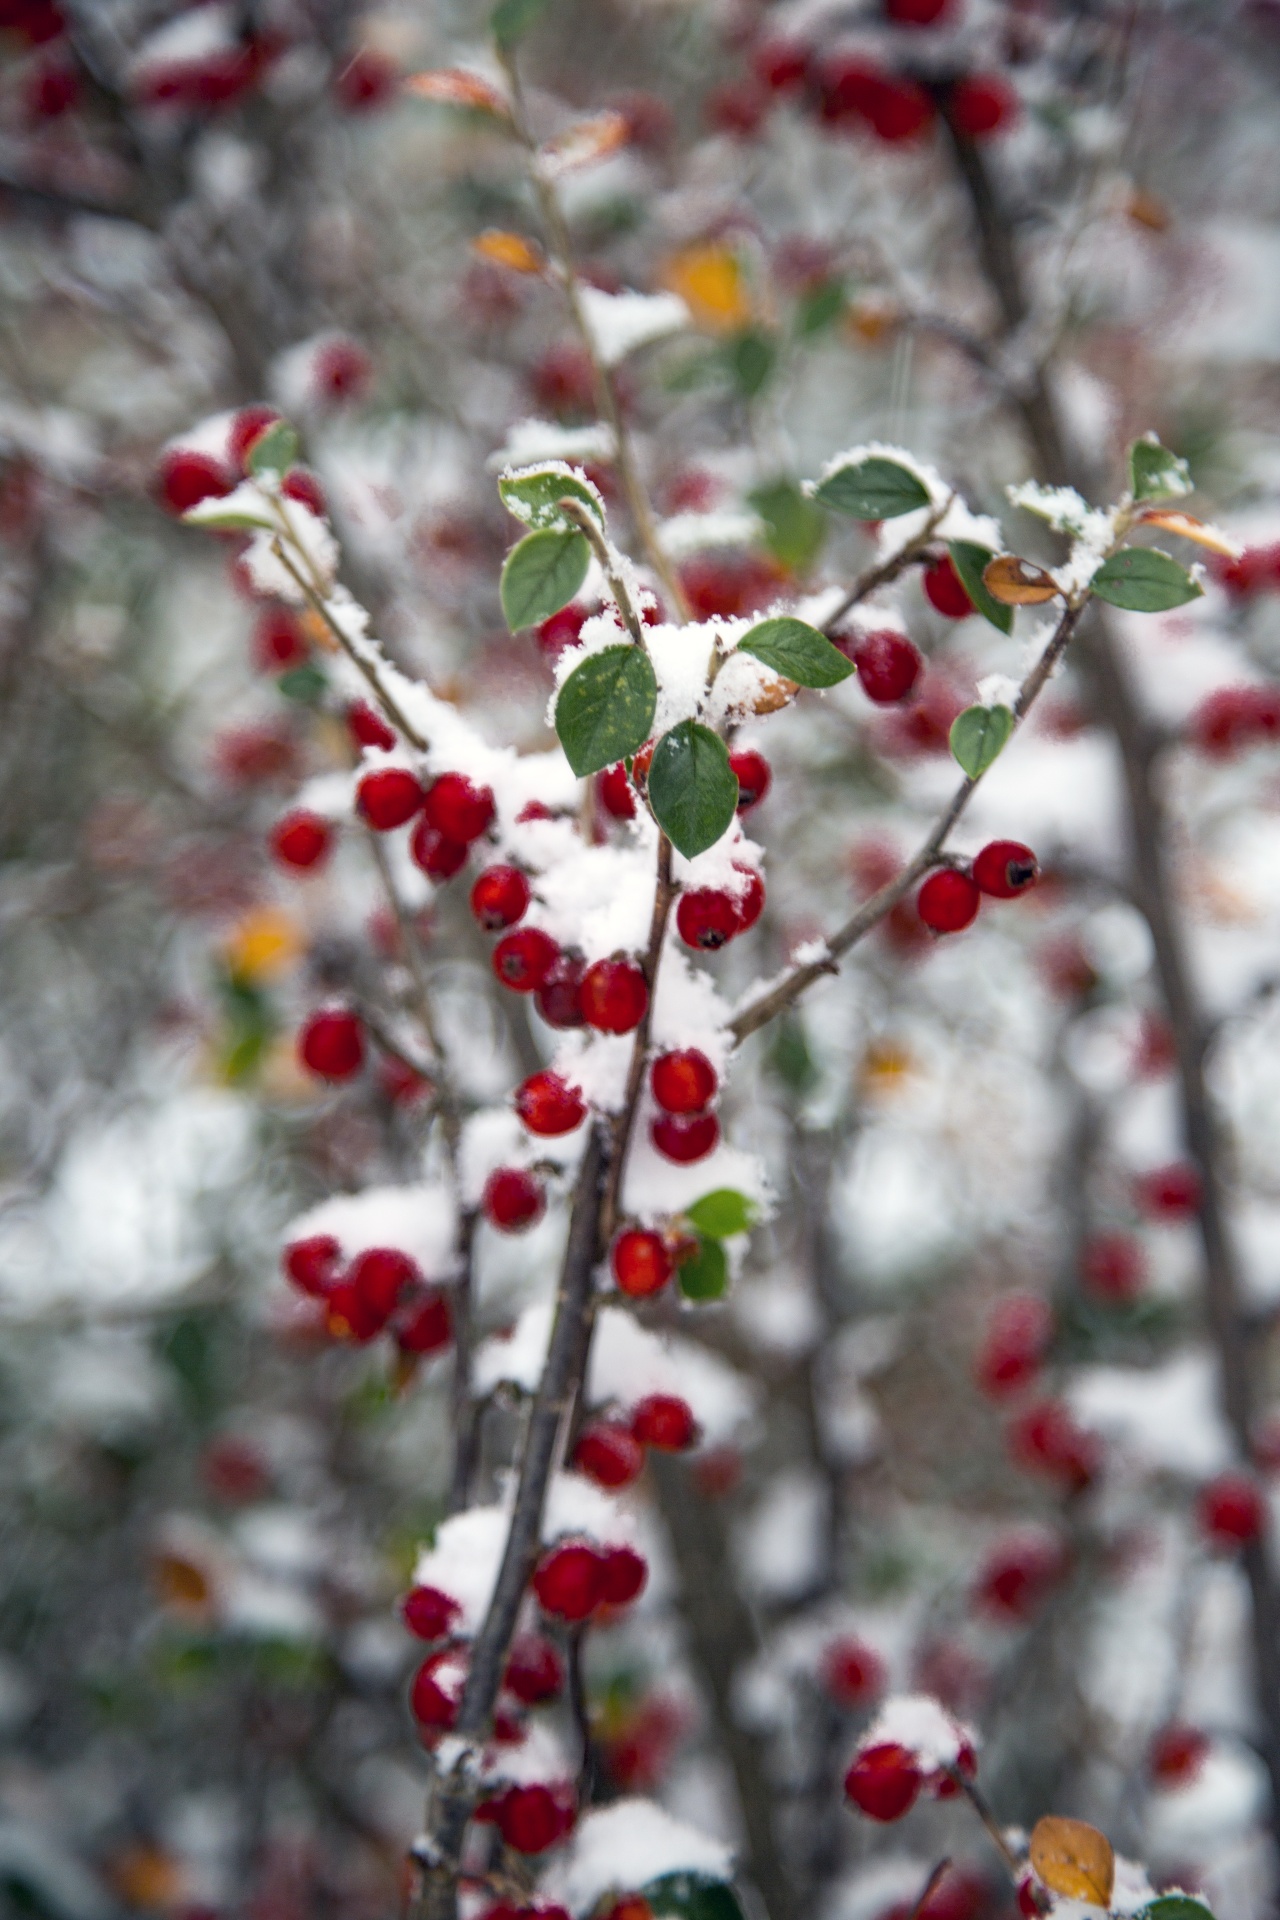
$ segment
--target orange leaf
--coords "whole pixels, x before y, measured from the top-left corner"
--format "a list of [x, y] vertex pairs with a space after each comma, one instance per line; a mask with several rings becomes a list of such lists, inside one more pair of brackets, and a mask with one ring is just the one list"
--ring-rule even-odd
[[1030, 1837], [1029, 1853], [1032, 1867], [1047, 1887], [1064, 1896], [1107, 1908], [1111, 1900], [1115, 1865], [1113, 1849], [1104, 1834], [1087, 1823], [1059, 1816], [1046, 1816], [1037, 1823]]
[[518, 234], [500, 229], [486, 229], [473, 240], [473, 250], [487, 260], [516, 272], [538, 275], [543, 269], [543, 256], [537, 248]]
[[539, 157], [545, 172], [554, 177], [599, 160], [626, 144], [630, 134], [630, 122], [625, 114], [613, 110], [606, 110], [576, 124], [554, 138], [541, 148]]
[[668, 260], [663, 277], [665, 286], [683, 298], [698, 326], [715, 333], [732, 333], [744, 327], [752, 318], [753, 308], [741, 263], [732, 248], [713, 242], [693, 245], [679, 251]]
[[1237, 558], [1241, 551], [1240, 543], [1194, 517], [1176, 509], [1154, 507], [1140, 513], [1138, 524], [1153, 526], [1175, 534], [1211, 551], [1229, 558]]
[[1131, 220], [1153, 232], [1165, 232], [1171, 224], [1171, 217], [1167, 206], [1157, 196], [1142, 188], [1135, 188], [1130, 195], [1125, 210]]
[[162, 1600], [180, 1611], [202, 1613], [208, 1609], [212, 1601], [213, 1589], [208, 1571], [191, 1558], [177, 1550], [165, 1549], [155, 1556], [152, 1569], [154, 1583]]
[[416, 97], [437, 103], [481, 109], [504, 119], [508, 117], [507, 103], [496, 87], [479, 75], [459, 69], [427, 70], [409, 77], [404, 83], [404, 90]]
[[1042, 604], [1060, 595], [1061, 589], [1046, 571], [1014, 555], [1001, 555], [990, 561], [983, 571], [983, 582], [992, 598], [1001, 604], [1014, 606]]

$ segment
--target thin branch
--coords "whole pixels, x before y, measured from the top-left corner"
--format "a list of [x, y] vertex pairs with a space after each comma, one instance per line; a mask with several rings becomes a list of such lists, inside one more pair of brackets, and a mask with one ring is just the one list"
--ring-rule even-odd
[[932, 510], [922, 531], [896, 554], [871, 568], [858, 579], [826, 622], [822, 630], [831, 639], [840, 623], [854, 606], [897, 578], [923, 555], [956, 497], [953, 492], [946, 501]]
[[921, 1916], [931, 1896], [940, 1883], [951, 1864], [949, 1857], [944, 1856], [932, 1870], [906, 1920], [921, 1920]]

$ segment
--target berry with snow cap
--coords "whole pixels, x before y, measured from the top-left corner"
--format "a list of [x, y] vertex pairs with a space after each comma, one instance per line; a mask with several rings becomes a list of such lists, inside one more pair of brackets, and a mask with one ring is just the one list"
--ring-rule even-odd
[[518, 1115], [530, 1132], [543, 1136], [557, 1136], [574, 1130], [586, 1118], [587, 1108], [579, 1090], [553, 1071], [543, 1070], [527, 1078], [516, 1091], [515, 1104]]
[[525, 874], [518, 868], [508, 864], [499, 864], [484, 869], [474, 883], [470, 897], [471, 909], [477, 921], [486, 932], [495, 933], [510, 927], [523, 918], [530, 901], [530, 888]]
[[428, 1585], [414, 1587], [405, 1597], [401, 1604], [401, 1617], [411, 1633], [427, 1642], [439, 1641], [449, 1635], [461, 1615], [461, 1609], [457, 1601], [439, 1589]]
[[503, 1685], [524, 1705], [536, 1705], [557, 1696], [563, 1688], [565, 1677], [564, 1666], [554, 1645], [543, 1635], [532, 1632], [518, 1635], [512, 1645], [504, 1675]]
[[442, 883], [453, 877], [466, 863], [469, 853], [468, 845], [452, 840], [438, 831], [424, 816], [417, 820], [410, 838], [409, 850], [412, 860], [427, 876], [438, 883]]
[[486, 1218], [498, 1230], [507, 1233], [522, 1232], [537, 1222], [545, 1210], [545, 1191], [539, 1178], [527, 1169], [505, 1167], [496, 1169], [486, 1180], [481, 1203]]
[[640, 1023], [649, 1005], [649, 988], [643, 969], [634, 961], [625, 957], [596, 961], [586, 969], [581, 982], [581, 1004], [586, 1024], [599, 1031], [615, 1034], [631, 1033]]
[[443, 836], [468, 845], [487, 831], [494, 818], [495, 806], [492, 790], [487, 787], [477, 787], [464, 775], [451, 771], [440, 776], [428, 790], [423, 804], [425, 816]]
[[468, 1669], [467, 1657], [460, 1650], [448, 1649], [426, 1658], [416, 1673], [410, 1692], [410, 1705], [415, 1721], [423, 1732], [433, 1734], [450, 1730], [455, 1724]]

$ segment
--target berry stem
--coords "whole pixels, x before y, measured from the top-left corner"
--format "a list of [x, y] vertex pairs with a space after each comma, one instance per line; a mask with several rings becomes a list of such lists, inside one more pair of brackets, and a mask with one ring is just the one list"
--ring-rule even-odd
[[555, 266], [573, 320], [591, 366], [598, 410], [611, 429], [619, 472], [640, 547], [680, 620], [688, 619], [688, 607], [679, 578], [659, 542], [652, 509], [635, 458], [633, 446], [621, 412], [611, 374], [600, 357], [583, 305], [567, 222], [554, 187], [541, 164], [538, 146], [529, 128], [519, 76], [511, 53], [499, 46], [497, 53], [509, 85], [511, 125], [528, 158], [529, 173], [546, 230], [549, 254]]
[[949, 1768], [945, 1770], [963, 1793], [1000, 1855], [1016, 1887], [1023, 1870], [1023, 1864], [1011, 1847], [982, 1791], [973, 1780], [966, 1778], [959, 1768]]

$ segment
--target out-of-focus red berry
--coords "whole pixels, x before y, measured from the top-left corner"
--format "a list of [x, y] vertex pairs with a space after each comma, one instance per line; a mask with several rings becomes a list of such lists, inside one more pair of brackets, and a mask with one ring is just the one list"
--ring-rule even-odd
[[1261, 745], [1274, 743], [1280, 736], [1280, 688], [1264, 684], [1218, 688], [1206, 697], [1192, 713], [1187, 726], [1188, 737], [1195, 748], [1208, 758], [1228, 759]]
[[318, 518], [324, 519], [328, 513], [328, 503], [320, 480], [312, 470], [303, 466], [294, 466], [284, 476], [280, 485], [283, 497], [304, 507]]
[[224, 497], [233, 491], [236, 482], [233, 474], [222, 460], [211, 454], [191, 448], [177, 447], [163, 453], [157, 465], [155, 479], [156, 494], [162, 506], [173, 515], [179, 516], [206, 499]]
[[826, 1693], [840, 1706], [847, 1709], [856, 1709], [867, 1705], [882, 1694], [887, 1682], [887, 1670], [879, 1654], [864, 1642], [851, 1635], [844, 1635], [829, 1643], [824, 1650], [819, 1667], [819, 1678]]
[[465, 865], [469, 855], [469, 848], [465, 843], [454, 841], [438, 831], [426, 818], [418, 818], [410, 837], [409, 850], [411, 859], [433, 882], [442, 883], [452, 878]]
[[646, 1562], [640, 1554], [627, 1546], [616, 1546], [603, 1550], [600, 1580], [600, 1600], [602, 1605], [617, 1607], [629, 1605], [642, 1591], [647, 1581], [648, 1570]]
[[512, 1646], [504, 1676], [504, 1687], [524, 1705], [535, 1705], [557, 1696], [564, 1686], [564, 1668], [555, 1646], [543, 1635], [531, 1632], [517, 1636]]
[[1084, 1245], [1081, 1262], [1082, 1280], [1087, 1291], [1097, 1299], [1111, 1305], [1129, 1304], [1141, 1295], [1147, 1277], [1147, 1262], [1141, 1243], [1130, 1235], [1118, 1232], [1093, 1235]]
[[1173, 1163], [1142, 1174], [1134, 1181], [1134, 1201], [1139, 1211], [1149, 1218], [1169, 1223], [1180, 1223], [1193, 1219], [1199, 1211], [1202, 1191], [1200, 1177], [1195, 1167], [1187, 1163]]
[[1229, 1471], [1220, 1475], [1201, 1490], [1198, 1502], [1198, 1516], [1201, 1528], [1209, 1543], [1220, 1550], [1236, 1548], [1260, 1537], [1267, 1523], [1267, 1504], [1263, 1492], [1249, 1475], [1239, 1471]]
[[393, 750], [397, 744], [397, 735], [387, 721], [367, 702], [359, 700], [352, 704], [347, 713], [347, 723], [356, 745], [387, 751]]
[[238, 410], [232, 420], [228, 433], [228, 449], [230, 457], [238, 469], [245, 472], [248, 455], [259, 438], [282, 417], [277, 409], [265, 403], [253, 403]]
[[342, 1265], [342, 1251], [339, 1241], [331, 1235], [311, 1235], [287, 1244], [282, 1253], [282, 1265], [287, 1276], [301, 1291], [322, 1299], [337, 1280]]
[[1008, 1430], [1009, 1450], [1016, 1464], [1056, 1482], [1066, 1492], [1080, 1492], [1096, 1479], [1103, 1462], [1103, 1448], [1098, 1436], [1080, 1427], [1064, 1402], [1046, 1398], [1013, 1419]]
[[946, 23], [958, 10], [957, 0], [884, 0], [885, 19], [896, 25], [918, 27], [924, 27]]
[[1174, 1789], [1192, 1784], [1201, 1772], [1209, 1754], [1210, 1742], [1208, 1736], [1200, 1729], [1180, 1723], [1170, 1723], [1153, 1734], [1148, 1753], [1148, 1764], [1152, 1778], [1161, 1788]]
[[571, 1831], [574, 1821], [574, 1810], [571, 1790], [565, 1788], [558, 1791], [541, 1784], [512, 1787], [504, 1794], [498, 1814], [497, 1824], [507, 1845], [527, 1855], [539, 1855]]
[[983, 1392], [995, 1398], [1016, 1392], [1038, 1375], [1048, 1351], [1053, 1335], [1053, 1316], [1047, 1301], [1038, 1295], [1018, 1292], [1001, 1297], [992, 1308], [975, 1368], [976, 1380]]
[[298, 871], [313, 870], [325, 862], [332, 850], [334, 838], [333, 825], [322, 817], [303, 809], [295, 809], [283, 816], [272, 830], [270, 844], [273, 857], [282, 865]]
[[537, 1222], [545, 1210], [545, 1191], [539, 1178], [527, 1169], [503, 1167], [490, 1174], [483, 1190], [482, 1208], [486, 1218], [499, 1230], [508, 1233], [522, 1232]]
[[863, 1813], [880, 1822], [889, 1823], [903, 1816], [915, 1802], [923, 1784], [923, 1776], [913, 1754], [896, 1742], [881, 1742], [860, 1751], [845, 1775], [844, 1790], [847, 1798]]
[[923, 570], [922, 585], [927, 598], [936, 611], [949, 619], [963, 619], [974, 611], [973, 603], [956, 570], [949, 554], [943, 554]]
[[802, 87], [806, 79], [810, 58], [809, 48], [801, 41], [774, 35], [765, 37], [758, 42], [752, 57], [753, 71], [760, 84], [774, 92], [789, 92]]
[[361, 816], [376, 832], [391, 831], [405, 824], [422, 809], [424, 798], [423, 788], [416, 775], [409, 769], [400, 767], [385, 767], [364, 773], [358, 781], [356, 791], [356, 807]]
[[603, 1420], [590, 1423], [581, 1432], [573, 1454], [573, 1467], [601, 1486], [612, 1489], [629, 1485], [639, 1476], [644, 1464], [644, 1448], [630, 1430], [617, 1422]]
[[998, 1618], [1016, 1622], [1026, 1622], [1036, 1613], [1065, 1571], [1066, 1559], [1060, 1542], [1043, 1530], [1026, 1529], [1010, 1534], [994, 1545], [981, 1566], [975, 1586], [975, 1597], [983, 1608]]
[[976, 140], [988, 138], [1014, 124], [1021, 110], [1018, 95], [1010, 85], [997, 75], [977, 74], [958, 79], [951, 89], [949, 107], [952, 121], [960, 133]]
[[569, 1542], [552, 1548], [540, 1559], [532, 1580], [533, 1590], [544, 1612], [570, 1622], [585, 1620], [601, 1601], [602, 1557], [592, 1545], [584, 1542]]
[[372, 363], [368, 354], [354, 340], [337, 338], [324, 343], [316, 353], [311, 370], [310, 383], [315, 399], [331, 404], [359, 401], [366, 393], [372, 380]]
[[305, 633], [295, 615], [286, 608], [277, 606], [264, 609], [255, 623], [251, 645], [252, 662], [257, 671], [266, 674], [277, 675], [305, 664], [310, 658], [311, 649]]
[[620, 1291], [634, 1298], [643, 1298], [658, 1292], [668, 1282], [674, 1269], [674, 1263], [662, 1236], [649, 1230], [632, 1228], [623, 1231], [615, 1240], [611, 1255], [612, 1272]]
[[421, 1356], [440, 1351], [451, 1343], [453, 1335], [453, 1322], [449, 1296], [443, 1289], [430, 1289], [412, 1304], [395, 1329], [396, 1344], [403, 1353]]
[[363, 1028], [357, 1015], [348, 1009], [335, 1008], [318, 1011], [305, 1023], [299, 1035], [298, 1050], [302, 1065], [319, 1077], [338, 1082], [353, 1078], [361, 1069], [366, 1055]]
[[357, 50], [338, 70], [333, 81], [333, 90], [339, 105], [349, 112], [371, 111], [385, 105], [396, 96], [399, 86], [399, 71], [392, 61], [371, 47]]
[[405, 1624], [416, 1637], [428, 1642], [443, 1639], [450, 1633], [462, 1610], [457, 1600], [433, 1586], [414, 1586], [402, 1601], [400, 1611]]
[[684, 1451], [695, 1443], [699, 1430], [692, 1411], [685, 1400], [675, 1395], [656, 1393], [644, 1397], [633, 1407], [631, 1429], [637, 1441], [656, 1450], [673, 1452]]

